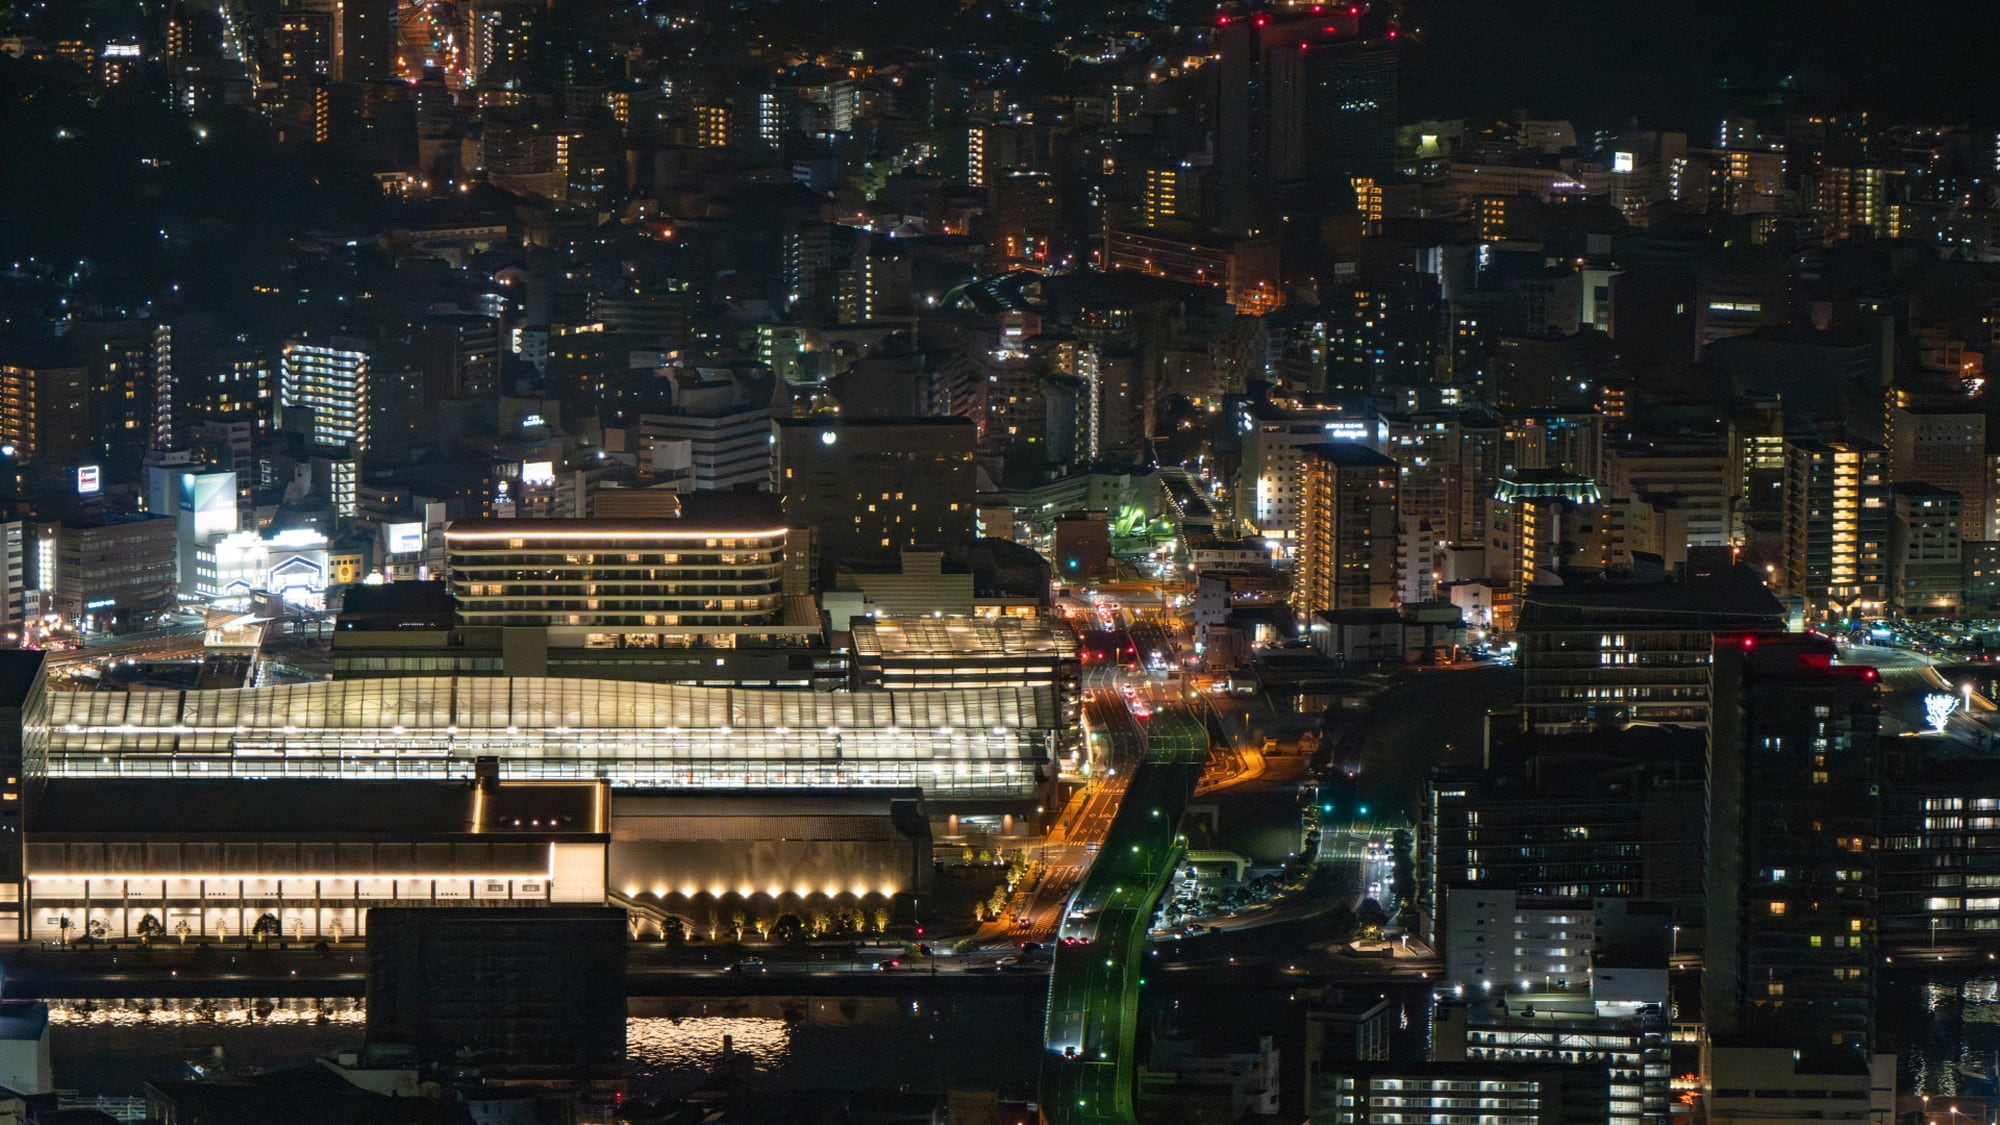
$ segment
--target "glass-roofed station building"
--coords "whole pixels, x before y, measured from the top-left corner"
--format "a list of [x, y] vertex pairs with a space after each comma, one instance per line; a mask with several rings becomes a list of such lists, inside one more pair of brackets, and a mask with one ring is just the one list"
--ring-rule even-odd
[[1052, 691], [1044, 686], [845, 693], [706, 688], [628, 681], [510, 677], [404, 677], [223, 690], [128, 693], [48, 692], [23, 711], [27, 773], [56, 778], [133, 777], [227, 778], [470, 779], [480, 758], [495, 759], [501, 779], [606, 780], [615, 788], [727, 789], [794, 788], [916, 788], [930, 799], [1033, 799], [1047, 774], [1060, 714]]

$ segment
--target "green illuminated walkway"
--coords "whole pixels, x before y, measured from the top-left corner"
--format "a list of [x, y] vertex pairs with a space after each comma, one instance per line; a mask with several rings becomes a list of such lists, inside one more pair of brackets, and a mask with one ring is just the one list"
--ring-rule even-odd
[[1131, 1124], [1138, 1060], [1134, 1057], [1139, 993], [1148, 926], [1180, 854], [1178, 827], [1210, 748], [1206, 724], [1182, 705], [1163, 705], [1149, 724], [1146, 757], [1133, 778], [1099, 852], [1071, 902], [1070, 912], [1084, 912], [1087, 920], [1063, 924], [1061, 934], [1089, 933], [1089, 944], [1058, 945], [1051, 978], [1041, 1082], [1043, 1114], [1056, 1125]]

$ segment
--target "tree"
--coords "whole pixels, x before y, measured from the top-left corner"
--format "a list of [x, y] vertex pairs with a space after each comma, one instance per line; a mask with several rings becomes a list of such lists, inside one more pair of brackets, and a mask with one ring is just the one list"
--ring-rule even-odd
[[687, 927], [685, 923], [680, 917], [671, 915], [666, 917], [661, 926], [663, 940], [675, 945], [683, 944], [687, 939]]
[[149, 912], [142, 917], [136, 926], [136, 934], [143, 943], [148, 944], [165, 933], [165, 927], [159, 918]]
[[251, 935], [263, 941], [275, 936], [282, 936], [282, 924], [276, 916], [270, 913], [265, 913], [258, 918], [251, 928]]
[[873, 912], [873, 922], [876, 933], [885, 933], [891, 919], [890, 912], [887, 907], [877, 906]]
[[731, 926], [735, 940], [741, 941], [746, 923], [746, 914], [741, 909], [731, 912], [730, 919]]
[[805, 923], [797, 914], [787, 913], [778, 917], [772, 927], [772, 934], [775, 939], [786, 944], [795, 944], [804, 940], [806, 933]]

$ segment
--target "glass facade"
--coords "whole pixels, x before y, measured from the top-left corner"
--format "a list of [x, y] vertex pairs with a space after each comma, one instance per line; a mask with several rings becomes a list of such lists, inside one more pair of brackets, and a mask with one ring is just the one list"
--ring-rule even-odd
[[25, 738], [46, 744], [47, 776], [471, 778], [476, 758], [495, 757], [505, 778], [604, 779], [620, 787], [734, 788], [915, 786], [935, 795], [1024, 798], [1035, 794], [1059, 721], [1054, 691], [1047, 687], [836, 694], [706, 688], [605, 680], [481, 677], [404, 677], [227, 690], [141, 693], [48, 693], [46, 709], [31, 709]]

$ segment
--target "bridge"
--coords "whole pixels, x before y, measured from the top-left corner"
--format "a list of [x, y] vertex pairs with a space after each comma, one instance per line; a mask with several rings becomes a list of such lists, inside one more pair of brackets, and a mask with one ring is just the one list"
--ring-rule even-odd
[[1178, 827], [1209, 752], [1209, 734], [1204, 720], [1182, 704], [1162, 704], [1148, 726], [1146, 756], [1133, 777], [1097, 857], [1072, 900], [1060, 934], [1077, 942], [1058, 946], [1050, 981], [1041, 1082], [1043, 1112], [1054, 1125], [1133, 1125], [1133, 1102], [1139, 1060], [1135, 1056], [1139, 997], [1148, 926], [1183, 849]]

